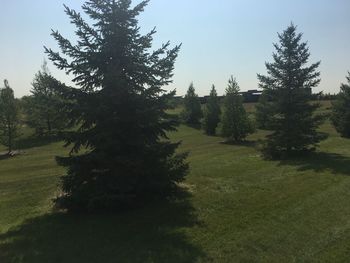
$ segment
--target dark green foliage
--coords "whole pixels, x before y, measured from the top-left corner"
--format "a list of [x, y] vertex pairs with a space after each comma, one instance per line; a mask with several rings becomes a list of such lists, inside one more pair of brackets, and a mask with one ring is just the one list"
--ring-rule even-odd
[[349, 71], [347, 78], [348, 83], [346, 84], [342, 84], [340, 93], [337, 95], [336, 99], [333, 103], [333, 107], [332, 120], [333, 124], [336, 129], [343, 137], [350, 138], [350, 73]]
[[193, 125], [198, 125], [203, 115], [202, 113], [200, 101], [198, 96], [195, 92], [195, 89], [193, 83], [191, 83], [184, 98], [184, 109], [182, 113], [182, 118], [186, 124]]
[[36, 75], [32, 83], [31, 96], [23, 97], [23, 107], [25, 111], [27, 124], [31, 127], [35, 129], [38, 135], [49, 134], [62, 130], [68, 127], [67, 117], [61, 106], [63, 105], [63, 99], [59, 93], [60, 88], [63, 84], [54, 78], [49, 72], [45, 61], [41, 69]]
[[265, 130], [269, 130], [270, 126], [272, 113], [273, 113], [272, 106], [266, 93], [267, 92], [263, 92], [259, 99], [259, 100], [255, 107], [255, 119], [257, 128]]
[[220, 117], [221, 111], [218, 96], [217, 98], [217, 93], [214, 85], [213, 84], [207, 103], [205, 107], [204, 112], [203, 126], [206, 134], [209, 135], [215, 135], [216, 133], [216, 129], [220, 121]]
[[224, 106], [222, 122], [222, 135], [230, 142], [239, 142], [245, 139], [250, 133], [255, 132], [252, 124], [248, 117], [243, 105], [243, 99], [239, 92], [239, 88], [238, 84], [235, 79], [231, 76], [229, 80], [224, 101]]
[[140, 34], [137, 18], [149, 1], [144, 1], [132, 8], [130, 0], [112, 1], [89, 0], [82, 8], [94, 23], [90, 25], [82, 19], [81, 15], [66, 7], [66, 12], [77, 29], [76, 33], [79, 39], [78, 44], [74, 45], [55, 30], [52, 34], [61, 48], [62, 55], [46, 48], [49, 57], [57, 67], [75, 75], [74, 81], [81, 89], [65, 88], [61, 91], [67, 101], [73, 100], [77, 103], [66, 105], [72, 123], [78, 126], [78, 130], [65, 133], [66, 146], [72, 145], [71, 155], [66, 158], [58, 158], [58, 163], [68, 167], [68, 174], [62, 178], [62, 187], [63, 195], [56, 199], [56, 204], [70, 210], [97, 211], [129, 208], [154, 195], [163, 196], [171, 194], [187, 173], [188, 166], [185, 162], [186, 154], [174, 154], [180, 143], [171, 143], [167, 137], [167, 132], [176, 130], [177, 122], [172, 115], [166, 113], [169, 99], [173, 98], [175, 91], [167, 92], [162, 88], [171, 82], [173, 68], [180, 46], [170, 49], [167, 43], [155, 51], [151, 51], [154, 30], [144, 36]]
[[274, 62], [270, 63], [266, 63], [267, 72], [267, 76], [258, 75], [260, 86], [271, 99], [272, 110], [270, 127], [273, 132], [268, 138], [266, 149], [266, 153], [276, 156], [285, 155], [314, 148], [317, 144], [324, 136], [316, 131], [324, 119], [323, 116], [314, 114], [319, 105], [311, 103], [311, 88], [316, 86], [321, 82], [319, 78], [320, 74], [317, 70], [320, 62], [307, 66], [310, 54], [306, 43], [301, 42], [302, 34], [296, 34], [296, 27], [292, 24], [281, 34], [279, 34], [279, 44], [274, 44], [276, 51], [273, 55]]
[[15, 140], [18, 136], [19, 120], [19, 116], [18, 103], [14, 97], [14, 93], [9, 85], [7, 80], [4, 80], [4, 88], [0, 89], [0, 144], [6, 146], [9, 154], [12, 152], [14, 146]]

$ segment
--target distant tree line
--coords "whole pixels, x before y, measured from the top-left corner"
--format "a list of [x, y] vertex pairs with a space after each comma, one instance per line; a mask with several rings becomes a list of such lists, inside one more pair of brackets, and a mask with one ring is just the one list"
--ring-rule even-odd
[[[184, 100], [184, 107], [183, 114], [191, 112], [190, 108], [196, 106], [196, 114], [188, 118], [183, 118], [184, 124], [201, 123], [205, 133], [209, 135], [216, 135], [218, 126], [222, 127], [219, 134], [231, 142], [239, 142], [245, 140], [249, 134], [253, 133], [255, 128], [268, 130], [272, 131], [267, 137], [263, 150], [266, 156], [273, 157], [286, 157], [315, 149], [320, 141], [326, 138], [326, 134], [318, 133], [318, 127], [325, 121], [326, 115], [318, 112], [320, 105], [317, 101], [329, 99], [333, 100], [333, 111], [331, 119], [338, 132], [345, 137], [350, 137], [350, 75], [347, 77], [349, 84], [342, 84], [340, 93], [336, 95], [319, 93], [312, 95], [312, 88], [317, 86], [320, 82], [318, 69], [320, 62], [307, 66], [310, 54], [306, 43], [302, 42], [302, 35], [296, 32], [296, 27], [292, 23], [279, 37], [279, 44], [274, 45], [276, 50], [274, 54], [272, 63], [266, 63], [267, 75], [258, 75], [259, 85], [262, 90], [255, 108], [254, 118], [248, 115], [243, 106], [244, 97], [240, 92], [236, 80], [231, 77], [226, 92], [221, 101], [216, 92], [211, 91], [209, 96], [205, 97], [207, 102], [200, 108], [200, 98], [196, 94], [192, 83]], [[202, 109], [204, 118], [202, 120], [198, 109]], [[213, 112], [212, 108], [219, 108]], [[191, 123], [187, 121], [191, 119]]]

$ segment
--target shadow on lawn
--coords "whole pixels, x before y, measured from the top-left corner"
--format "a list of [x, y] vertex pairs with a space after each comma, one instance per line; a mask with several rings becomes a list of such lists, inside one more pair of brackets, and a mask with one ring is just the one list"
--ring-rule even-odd
[[248, 147], [257, 148], [260, 143], [261, 143], [260, 141], [250, 140], [246, 140], [238, 142], [230, 141], [224, 141], [220, 142], [221, 144], [230, 145], [241, 146]]
[[11, 156], [7, 153], [0, 153], [0, 161], [3, 160], [11, 158]]
[[183, 228], [198, 224], [193, 208], [187, 200], [177, 200], [117, 215], [70, 215], [62, 213], [55, 213], [30, 220], [21, 225], [18, 229], [11, 230], [4, 234], [0, 235], [0, 262], [26, 262], [30, 263], [53, 262], [85, 262], [101, 262], [106, 263], [111, 262], [177, 262], [195, 262], [204, 255], [201, 249], [192, 244], [185, 234]]
[[16, 143], [16, 147], [20, 149], [27, 149], [31, 148], [44, 146], [49, 144], [52, 143], [60, 141], [60, 138], [57, 136], [46, 136], [42, 137], [34, 136], [29, 136], [31, 137], [22, 138], [18, 139]]
[[186, 123], [184, 124], [191, 128], [198, 130], [201, 130], [202, 126], [200, 123], [197, 123], [191, 124]]
[[330, 170], [333, 174], [337, 174], [350, 175], [350, 159], [349, 157], [334, 153], [318, 152], [311, 152], [302, 157], [295, 158], [287, 160], [282, 160], [279, 165], [293, 165], [298, 166], [298, 170], [301, 171], [312, 170], [316, 172], [321, 172], [326, 170]]

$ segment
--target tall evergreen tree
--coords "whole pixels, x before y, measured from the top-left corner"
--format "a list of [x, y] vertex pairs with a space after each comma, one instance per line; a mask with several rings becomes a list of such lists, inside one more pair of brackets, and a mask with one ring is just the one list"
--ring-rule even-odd
[[70, 210], [86, 210], [90, 211], [115, 210], [128, 207], [155, 195], [163, 196], [168, 195], [177, 187], [177, 183], [183, 180], [189, 167], [185, 162], [186, 154], [176, 154], [175, 152], [180, 143], [171, 143], [167, 137], [167, 132], [176, 130], [177, 122], [166, 111], [169, 99], [173, 98], [175, 91], [166, 92], [163, 87], [170, 83], [175, 62], [180, 46], [169, 49], [169, 42], [155, 51], [151, 50], [154, 31], [141, 36], [137, 18], [149, 1], [144, 1], [131, 8], [131, 0], [89, 0], [81, 7], [93, 22], [90, 26], [79, 13], [65, 7], [66, 12], [77, 29], [76, 33], [79, 40], [75, 46], [55, 30], [52, 34], [61, 48], [62, 54], [58, 53], [46, 48], [49, 57], [57, 67], [75, 75], [73, 81], [81, 88], [63, 88], [62, 93], [68, 101], [74, 100], [75, 104], [66, 104], [72, 122], [79, 126], [77, 130], [65, 133], [66, 144], [73, 146], [69, 158], [58, 157], [58, 163], [68, 167], [68, 173], [62, 179], [62, 187], [63, 195], [56, 199], [56, 204]]
[[207, 135], [215, 135], [216, 133], [216, 129], [220, 121], [220, 117], [221, 111], [219, 101], [216, 90], [214, 85], [212, 85], [212, 88], [210, 92], [210, 95], [206, 104], [204, 112], [204, 118], [203, 123], [204, 129]]
[[343, 84], [342, 83], [340, 92], [337, 96], [336, 99], [333, 103], [332, 121], [334, 126], [336, 129], [343, 137], [350, 138], [350, 73], [349, 71], [347, 78], [347, 84]]
[[195, 89], [193, 83], [191, 83], [184, 98], [184, 109], [182, 113], [182, 117], [185, 122], [186, 123], [190, 125], [198, 125], [203, 115], [202, 113], [200, 101], [198, 96], [195, 92]]
[[272, 111], [273, 113], [272, 106], [272, 105], [269, 100], [268, 96], [265, 91], [263, 92], [260, 97], [258, 102], [255, 107], [255, 119], [257, 128], [265, 130], [269, 130], [271, 121]]
[[67, 117], [62, 108], [63, 99], [60, 95], [59, 89], [63, 84], [53, 77], [49, 72], [46, 61], [43, 62], [42, 68], [35, 76], [32, 83], [31, 96], [25, 97], [24, 100], [24, 107], [27, 119], [26, 119], [29, 126], [36, 129], [37, 133], [41, 135], [44, 134], [50, 134], [55, 131], [60, 131], [68, 127]]
[[0, 143], [4, 145], [8, 148], [8, 154], [11, 154], [14, 146], [15, 140], [18, 136], [19, 120], [19, 114], [18, 105], [16, 100], [14, 96], [14, 93], [7, 80], [4, 80], [4, 88], [0, 89]]
[[317, 70], [319, 66], [320, 62], [307, 66], [310, 55], [309, 50], [306, 43], [301, 42], [302, 34], [297, 34], [295, 25], [291, 24], [282, 34], [279, 34], [279, 44], [274, 44], [276, 51], [273, 55], [273, 63], [266, 63], [267, 75], [258, 75], [260, 86], [271, 99], [272, 106], [271, 123], [272, 134], [268, 136], [266, 151], [270, 154], [274, 154], [279, 155], [283, 153], [288, 156], [295, 151], [311, 149], [321, 140], [323, 136], [317, 132], [317, 128], [322, 122], [323, 116], [315, 114], [315, 110], [320, 106], [317, 104], [310, 103], [312, 94], [311, 89], [319, 84], [320, 80], [319, 78], [320, 74]]
[[254, 131], [253, 125], [249, 119], [243, 105], [243, 98], [239, 93], [240, 89], [238, 84], [236, 80], [231, 76], [228, 82], [228, 88], [227, 86], [224, 102], [224, 106], [222, 122], [222, 135], [227, 138], [231, 142], [239, 142], [245, 139], [248, 135]]

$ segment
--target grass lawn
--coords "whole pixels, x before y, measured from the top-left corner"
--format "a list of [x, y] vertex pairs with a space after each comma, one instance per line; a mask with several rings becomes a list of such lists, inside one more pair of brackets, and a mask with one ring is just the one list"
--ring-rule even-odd
[[22, 143], [25, 153], [14, 158], [0, 160], [0, 263], [27, 262], [31, 263], [80, 262], [150, 262], [293, 262], [349, 262], [350, 256], [350, 141], [339, 137], [328, 122], [321, 129], [331, 135], [317, 151], [308, 156], [290, 161], [269, 161], [262, 159], [256, 145], [256, 141], [263, 138], [265, 133], [261, 131], [251, 136], [246, 144], [238, 145], [221, 144], [222, 138], [205, 136], [201, 131], [184, 126], [180, 127], [178, 132], [170, 134], [173, 140], [182, 140], [181, 151], [190, 151], [189, 159], [191, 171], [183, 187], [187, 189], [187, 195], [177, 200], [161, 201], [141, 209], [117, 215], [70, 215], [53, 211], [51, 200], [57, 193], [58, 177], [65, 171], [55, 164], [54, 156], [67, 153], [60, 142], [23, 139]]

